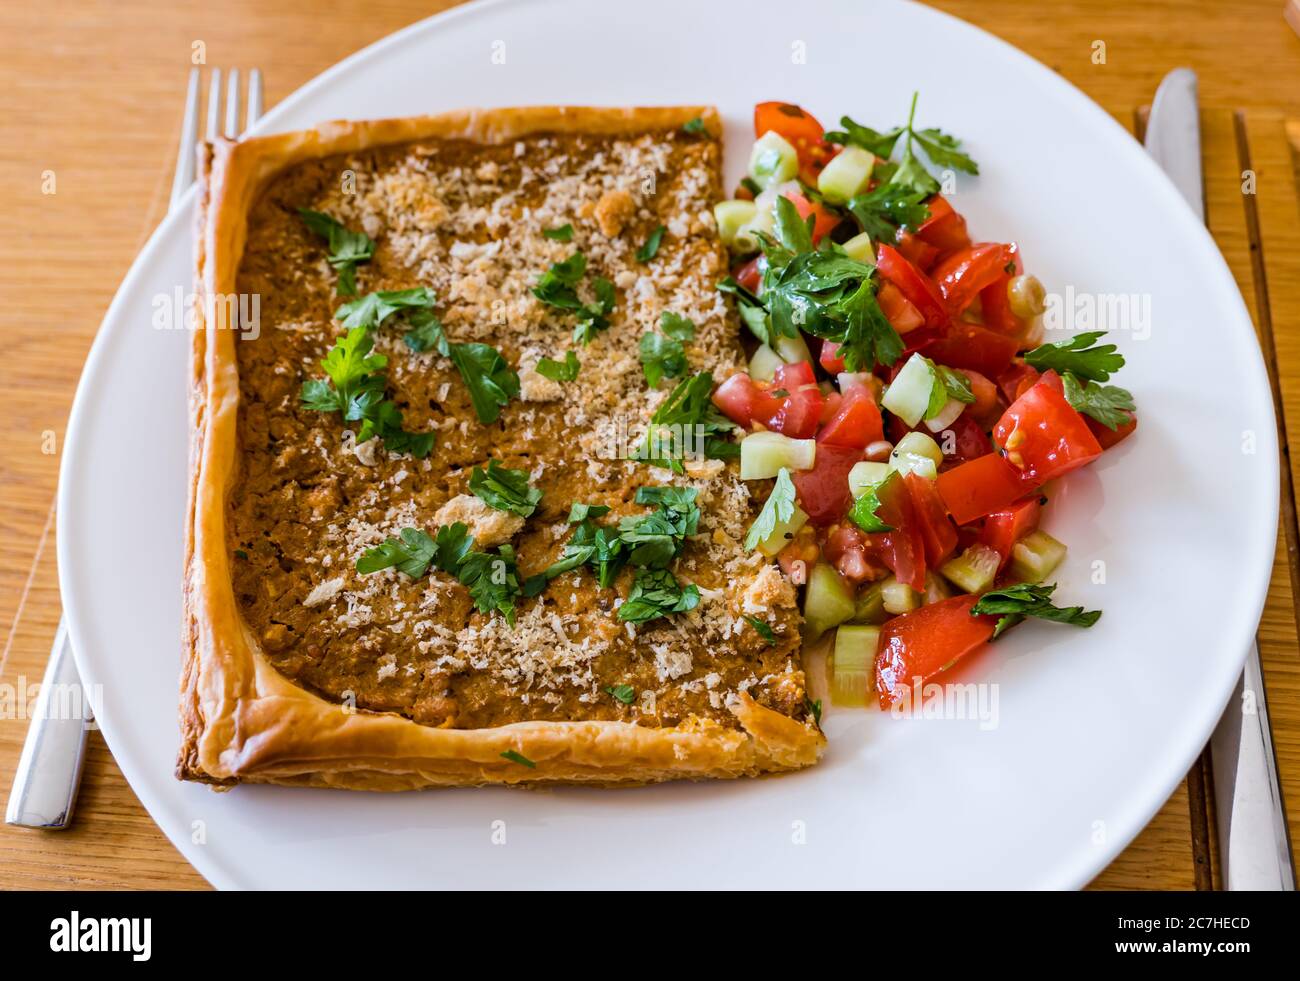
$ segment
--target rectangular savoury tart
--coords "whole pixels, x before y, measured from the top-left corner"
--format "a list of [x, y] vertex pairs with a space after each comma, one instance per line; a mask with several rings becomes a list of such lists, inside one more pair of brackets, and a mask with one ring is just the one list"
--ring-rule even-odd
[[[561, 108], [462, 111], [420, 118], [324, 124], [314, 130], [203, 146], [197, 261], [196, 322], [190, 391], [191, 443], [178, 777], [222, 786], [251, 782], [389, 790], [455, 785], [573, 782], [608, 784], [753, 775], [814, 764], [824, 744], [800, 665], [798, 610], [790, 581], [743, 541], [757, 511], [738, 472], [727, 422], [707, 403], [711, 384], [744, 366], [735, 317], [714, 287], [728, 270], [710, 207], [720, 196], [720, 120], [712, 108]], [[650, 421], [665, 438], [637, 453]]]

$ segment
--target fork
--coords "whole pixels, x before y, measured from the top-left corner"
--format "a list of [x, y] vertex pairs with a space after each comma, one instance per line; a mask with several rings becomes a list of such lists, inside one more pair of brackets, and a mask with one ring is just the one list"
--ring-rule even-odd
[[[43, 830], [62, 830], [69, 827], [81, 780], [88, 732], [94, 725], [92, 697], [85, 691], [73, 659], [71, 643], [65, 620], [60, 619], [8, 800], [5, 818], [7, 824]], [[196, 178], [196, 151], [201, 109], [201, 68], [193, 67], [189, 75], [185, 111], [168, 212], [174, 211]], [[208, 84], [206, 140], [215, 141], [220, 135], [233, 139], [239, 130], [240, 92], [238, 68], [231, 68], [226, 76], [223, 126], [222, 121], [222, 69], [213, 67]], [[243, 104], [245, 129], [252, 127], [262, 115], [262, 75], [256, 67], [250, 71]]]

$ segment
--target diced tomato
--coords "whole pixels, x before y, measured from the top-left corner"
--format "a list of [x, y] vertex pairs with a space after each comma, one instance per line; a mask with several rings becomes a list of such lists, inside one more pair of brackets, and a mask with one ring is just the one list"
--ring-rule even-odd
[[812, 233], [812, 240], [814, 244], [836, 227], [842, 219], [840, 215], [836, 214], [819, 203], [811, 201], [802, 194], [798, 182], [793, 181], [781, 187], [781, 194], [793, 203], [800, 218], [806, 221], [809, 216], [813, 216], [814, 222]]
[[1023, 336], [1028, 323], [1012, 313], [1007, 289], [1013, 275], [1018, 275], [1024, 268], [1016, 243], [1005, 246], [1003, 273], [980, 292], [982, 319], [985, 326], [1000, 333], [1018, 337]]
[[1091, 417], [1085, 417], [1085, 421], [1103, 450], [1109, 449], [1129, 436], [1137, 427], [1137, 415], [1131, 411], [1127, 413], [1129, 421], [1118, 426], [1116, 430], [1112, 430]]
[[838, 352], [841, 344], [831, 341], [823, 341], [819, 356], [819, 363], [829, 374], [836, 375], [846, 370], [844, 359]]
[[823, 427], [817, 435], [818, 444], [864, 449], [871, 443], [883, 439], [883, 419], [872, 392], [866, 385], [851, 385], [843, 394], [839, 410]]
[[997, 243], [985, 243], [949, 254], [932, 269], [931, 275], [944, 299], [950, 313], [955, 316], [967, 309], [983, 289], [1005, 275], [1005, 246]]
[[780, 399], [772, 397], [747, 374], [742, 372], [729, 377], [713, 392], [712, 401], [733, 422], [748, 429], [756, 418], [769, 418], [780, 409]]
[[1037, 528], [1040, 519], [1041, 503], [1037, 494], [1001, 510], [991, 513], [985, 519], [979, 541], [996, 551], [1001, 558], [1000, 569], [1009, 561], [1013, 545]]
[[902, 255], [923, 271], [928, 273], [938, 259], [940, 251], [937, 247], [925, 241], [913, 232], [900, 228], [896, 236], [895, 246]]
[[950, 203], [940, 195], [936, 194], [927, 201], [926, 205], [930, 212], [930, 217], [919, 226], [916, 233], [918, 237], [942, 251], [951, 251], [969, 247], [971, 243], [966, 227], [965, 219], [951, 207]]
[[964, 595], [933, 603], [888, 621], [881, 630], [875, 670], [876, 687], [882, 708], [887, 708], [901, 699], [914, 683], [922, 684], [954, 662], [981, 648], [991, 639], [998, 618], [994, 616], [972, 616], [970, 612], [979, 597], [972, 595]]
[[880, 533], [880, 548], [884, 561], [893, 571], [897, 579], [919, 591], [924, 590], [926, 563], [926, 547], [910, 492], [904, 478], [895, 476], [880, 485], [876, 491], [882, 505], [876, 511], [877, 516], [892, 528], [890, 532]]
[[864, 457], [860, 449], [818, 444], [813, 469], [793, 473], [792, 478], [800, 505], [809, 516], [810, 523], [817, 526], [826, 526], [842, 519], [852, 502], [848, 481], [848, 471]]
[[823, 139], [824, 131], [817, 119], [797, 105], [781, 102], [771, 101], [757, 104], [754, 113], [755, 139], [767, 132], [775, 131], [793, 145], [799, 157], [800, 177], [808, 184], [815, 187], [820, 170], [842, 149], [838, 145], [828, 143]]
[[927, 567], [936, 568], [952, 554], [957, 544], [956, 530], [949, 519], [946, 509], [934, 486], [934, 481], [910, 472], [904, 479], [911, 497], [913, 512], [924, 547]]
[[[967, 408], [953, 422], [935, 437], [945, 454], [945, 464], [951, 462], [960, 463], [976, 459], [992, 452], [993, 448], [983, 425], [973, 417], [971, 410]], [[952, 438], [947, 437], [948, 432], [952, 432]]]
[[793, 438], [805, 439], [813, 436], [816, 432], [823, 409], [825, 399], [816, 382], [812, 366], [808, 361], [777, 367], [775, 375], [774, 390], [788, 392], [784, 397], [779, 396], [781, 403], [776, 412], [765, 418], [758, 416], [753, 417], [769, 429]]
[[1034, 484], [1039, 484], [1085, 465], [1101, 455], [1102, 448], [1083, 418], [1048, 380], [1044, 379], [1024, 393], [1008, 408], [994, 430], [994, 438], [1005, 451], [1007, 461]]
[[1052, 369], [1048, 369], [1039, 376], [1038, 383], [1046, 385], [1059, 394], [1064, 395], [1064, 385], [1062, 380], [1058, 374]]
[[1008, 367], [1018, 348], [1018, 340], [997, 333], [975, 324], [957, 321], [948, 332], [928, 346], [925, 351], [928, 357], [950, 367], [971, 369], [991, 378], [1000, 376]]
[[902, 294], [920, 313], [926, 327], [939, 329], [947, 325], [950, 319], [941, 294], [930, 278], [894, 248], [882, 243], [877, 250], [877, 266], [881, 275], [898, 287]]
[[1016, 360], [997, 377], [998, 386], [1008, 401], [1013, 402], [1038, 381], [1040, 374], [1036, 369], [1022, 361]]
[[963, 525], [1010, 505], [1032, 488], [1021, 478], [1020, 472], [997, 453], [990, 453], [940, 473], [936, 482], [936, 488], [949, 513], [958, 525]]
[[900, 335], [906, 334], [924, 325], [924, 318], [916, 306], [910, 302], [892, 282], [885, 281], [881, 283], [877, 293], [877, 300], [886, 318]]
[[836, 525], [827, 536], [823, 551], [824, 558], [852, 583], [857, 584], [867, 580], [881, 577], [884, 573], [872, 559], [873, 551], [870, 547], [867, 536], [851, 523]]
[[970, 405], [967, 410], [973, 417], [982, 418], [995, 409], [998, 404], [998, 387], [984, 375], [971, 369], [958, 369], [967, 379], [970, 385], [972, 393], [975, 397], [975, 402]]
[[843, 397], [841, 393], [833, 390], [832, 392], [824, 396], [824, 400], [822, 412], [819, 418], [819, 424], [824, 425], [830, 421], [836, 414], [839, 410], [843, 402]]
[[792, 392], [807, 385], [816, 385], [816, 378], [812, 364], [804, 360], [790, 364], [783, 364], [776, 369], [774, 379], [774, 388]]
[[764, 271], [766, 267], [766, 257], [759, 255], [740, 266], [733, 274], [737, 282], [746, 289], [756, 293], [760, 287]]

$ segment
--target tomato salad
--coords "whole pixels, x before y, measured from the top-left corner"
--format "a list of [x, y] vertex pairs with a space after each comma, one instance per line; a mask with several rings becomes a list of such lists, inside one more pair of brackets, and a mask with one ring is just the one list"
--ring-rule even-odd
[[1097, 459], [1136, 429], [1132, 395], [1106, 382], [1125, 360], [1097, 331], [1043, 344], [1044, 287], [1026, 269], [1017, 243], [976, 241], [922, 158], [942, 172], [979, 173], [958, 140], [938, 129], [914, 127], [916, 96], [907, 123], [882, 133], [843, 117], [841, 130], [830, 132], [799, 106], [769, 101], [755, 107], [755, 145], [736, 197], [714, 208], [720, 234], [735, 259], [732, 274], [718, 286], [734, 298], [743, 321], [757, 342], [746, 372], [727, 378], [712, 391], [713, 404], [746, 434], [740, 445], [742, 478], [775, 482], [746, 544], [771, 556], [804, 592], [804, 617], [809, 641], [836, 629], [831, 668], [833, 702], [863, 706], [874, 692], [882, 708], [1029, 616], [1090, 627], [1101, 612], [1054, 605], [1047, 582], [1067, 548], [1039, 527], [1051, 482]]

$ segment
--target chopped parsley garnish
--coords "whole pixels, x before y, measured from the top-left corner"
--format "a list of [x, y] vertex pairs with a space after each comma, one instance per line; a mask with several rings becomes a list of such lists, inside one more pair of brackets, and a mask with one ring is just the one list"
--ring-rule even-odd
[[720, 459], [738, 456], [739, 446], [719, 437], [736, 429], [735, 425], [718, 411], [712, 401], [712, 374], [706, 371], [678, 383], [652, 415], [646, 438], [636, 457], [657, 466], [666, 467], [678, 473], [684, 472], [682, 460], [693, 454]]
[[542, 235], [548, 239], [567, 243], [572, 240], [574, 230], [571, 224], [567, 223], [555, 228], [542, 230]]
[[774, 646], [777, 642], [776, 635], [768, 623], [754, 616], [746, 615], [744, 619], [748, 622], [751, 626], [769, 646]]
[[879, 517], [877, 513], [881, 506], [880, 491], [890, 480], [902, 479], [896, 472], [889, 474], [882, 480], [868, 486], [855, 500], [849, 512], [850, 519], [863, 530], [869, 533], [876, 533], [892, 531], [893, 527]]
[[635, 699], [635, 690], [632, 685], [622, 684], [623, 685], [609, 686], [603, 690], [624, 705], [629, 705], [633, 703]]
[[805, 710], [814, 717], [815, 722], [820, 726], [823, 708], [822, 699], [812, 700], [805, 695]]
[[508, 750], [500, 753], [500, 756], [514, 763], [522, 765], [531, 768], [536, 768], [536, 763], [519, 753], [513, 750]]
[[584, 253], [576, 252], [566, 260], [551, 265], [532, 289], [533, 296], [545, 304], [576, 315], [579, 321], [573, 335], [575, 343], [588, 344], [598, 331], [609, 328], [608, 316], [614, 309], [616, 298], [614, 286], [609, 280], [598, 277], [593, 280], [592, 287], [596, 297], [595, 303], [583, 303], [575, 288], [586, 273], [587, 261]]
[[384, 399], [386, 356], [371, 353], [374, 341], [367, 328], [355, 327], [339, 339], [321, 362], [329, 379], [308, 379], [303, 383], [300, 398], [304, 408], [324, 412], [340, 412], [344, 421], [361, 423], [356, 439], [359, 444], [380, 436], [389, 452], [406, 453], [422, 458], [428, 455], [434, 443], [434, 433], [409, 433], [404, 430], [402, 414], [394, 402]]
[[960, 372], [945, 365], [936, 363], [918, 354], [917, 356], [929, 369], [933, 378], [929, 402], [923, 418], [927, 420], [934, 419], [944, 410], [951, 398], [966, 405], [975, 401], [968, 378]]
[[501, 410], [511, 398], [518, 397], [520, 390], [519, 375], [511, 369], [497, 350], [489, 345], [481, 343], [456, 343], [448, 345], [447, 354], [459, 371], [469, 390], [471, 402], [480, 421], [485, 424], [491, 424], [499, 418]]
[[788, 470], [782, 466], [778, 471], [773, 488], [759, 515], [749, 529], [744, 542], [745, 550], [752, 551], [774, 534], [778, 526], [789, 522], [794, 514], [796, 491]]
[[903, 148], [898, 164], [877, 168], [877, 173], [889, 172], [888, 183], [902, 186], [926, 198], [940, 191], [940, 184], [921, 164], [915, 153], [915, 146], [919, 145], [935, 166], [978, 175], [978, 165], [960, 149], [960, 141], [936, 128], [914, 129], [914, 121], [917, 97], [914, 92], [907, 124], [882, 133], [857, 123], [845, 115], [840, 122], [845, 130], [826, 132], [825, 139], [830, 142], [857, 145], [888, 161], [901, 141]]
[[472, 493], [491, 507], [526, 518], [532, 515], [543, 495], [541, 490], [530, 486], [527, 471], [510, 469], [500, 465], [496, 460], [489, 460], [486, 470], [474, 467], [469, 480], [469, 488]]
[[433, 349], [447, 357], [448, 342], [441, 322], [432, 311], [418, 311], [407, 318], [412, 328], [402, 336], [408, 348], [418, 353]]
[[515, 622], [514, 600], [523, 593], [517, 578], [516, 560], [513, 548], [507, 544], [501, 545], [496, 553], [474, 550], [474, 543], [465, 524], [458, 522], [440, 527], [432, 537], [422, 530], [413, 528], [402, 529], [399, 538], [389, 538], [379, 545], [367, 550], [356, 564], [358, 572], [366, 575], [392, 566], [414, 579], [426, 574], [431, 566], [456, 577], [467, 588], [476, 607], [483, 613], [500, 612], [512, 627]]
[[914, 229], [928, 219], [930, 213], [924, 202], [927, 195], [920, 191], [896, 183], [882, 183], [875, 188], [851, 199], [847, 205], [848, 210], [854, 215], [861, 229], [869, 235], [873, 241], [894, 241], [898, 228]]
[[619, 607], [618, 618], [624, 622], [643, 623], [674, 613], [690, 611], [698, 605], [700, 598], [698, 587], [693, 584], [682, 586], [670, 570], [661, 569], [639, 569], [636, 574], [627, 600]]
[[309, 229], [327, 240], [329, 252], [327, 260], [338, 273], [337, 294], [341, 296], [352, 296], [356, 295], [355, 268], [358, 263], [371, 261], [377, 244], [363, 232], [353, 232], [329, 215], [300, 207], [298, 212]]
[[1049, 599], [1057, 586], [1023, 583], [984, 593], [971, 609], [971, 615], [1002, 615], [996, 624], [993, 636], [998, 637], [1007, 629], [1022, 621], [1026, 617], [1034, 617], [1081, 627], [1091, 627], [1102, 616], [1102, 611], [1086, 611], [1079, 606], [1061, 608], [1054, 605]]
[[1124, 365], [1125, 360], [1114, 344], [1095, 345], [1096, 340], [1104, 335], [1106, 331], [1093, 331], [1079, 334], [1065, 341], [1046, 344], [1026, 353], [1024, 357], [1025, 362], [1042, 371], [1053, 370], [1062, 375], [1067, 372], [1074, 374], [1077, 378], [1091, 381], [1104, 382]]
[[806, 219], [801, 218], [796, 207], [786, 196], [779, 196], [775, 204], [774, 223], [777, 240], [793, 255], [813, 251], [812, 232], [815, 222], [812, 214]]
[[688, 121], [682, 125], [681, 129], [688, 134], [697, 135], [705, 132], [705, 126], [701, 117], [697, 116]]
[[1068, 371], [1062, 378], [1065, 398], [1077, 411], [1093, 418], [1113, 431], [1130, 420], [1130, 415], [1136, 408], [1131, 392], [1117, 386], [1102, 385], [1094, 381], [1088, 381], [1084, 387], [1073, 374]]
[[717, 291], [734, 296], [737, 302], [737, 308], [742, 320], [754, 336], [764, 345], [772, 347], [773, 343], [766, 306], [758, 296], [737, 282], [733, 277], [729, 276], [716, 284]]
[[576, 379], [582, 366], [574, 352], [570, 349], [566, 354], [563, 362], [557, 361], [547, 357], [543, 357], [538, 360], [535, 370], [544, 377], [557, 382], [572, 381]]
[[362, 327], [375, 330], [389, 317], [403, 310], [430, 310], [435, 300], [435, 293], [426, 286], [398, 291], [382, 291], [372, 292], [342, 305], [335, 311], [334, 316], [345, 328]]
[[236, 549], [234, 552], [234, 556], [242, 560], [247, 560], [249, 557], [248, 553], [242, 549]]
[[684, 341], [693, 340], [695, 335], [695, 325], [690, 319], [670, 311], [664, 311], [660, 318], [660, 332], [649, 332], [643, 335], [639, 344], [639, 353], [647, 383], [652, 387], [657, 387], [661, 378], [676, 378], [684, 372], [687, 366]]
[[641, 263], [646, 263], [653, 259], [658, 251], [664, 234], [666, 230], [665, 226], [659, 225], [652, 231], [646, 241], [636, 252], [636, 260]]

